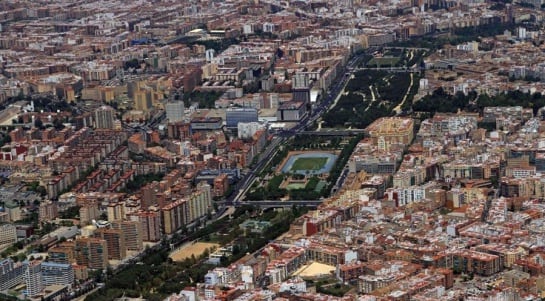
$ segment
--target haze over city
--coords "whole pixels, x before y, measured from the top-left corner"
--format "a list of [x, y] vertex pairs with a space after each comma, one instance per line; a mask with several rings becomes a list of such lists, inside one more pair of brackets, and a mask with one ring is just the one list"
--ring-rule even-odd
[[545, 59], [544, 2], [540, 0], [374, 0], [238, 1], [4, 0], [0, 2], [0, 300], [298, 301], [401, 301], [456, 300], [489, 301], [542, 300], [545, 296]]

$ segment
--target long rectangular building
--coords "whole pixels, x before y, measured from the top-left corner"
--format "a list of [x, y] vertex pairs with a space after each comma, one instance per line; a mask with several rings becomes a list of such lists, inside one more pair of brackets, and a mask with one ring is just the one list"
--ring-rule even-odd
[[6, 290], [18, 285], [23, 282], [23, 277], [24, 267], [22, 263], [15, 263], [10, 257], [1, 261], [0, 262], [0, 291]]
[[74, 270], [70, 264], [62, 264], [50, 262], [42, 262], [41, 267], [42, 279], [44, 286], [57, 285], [66, 285], [71, 286], [74, 282]]

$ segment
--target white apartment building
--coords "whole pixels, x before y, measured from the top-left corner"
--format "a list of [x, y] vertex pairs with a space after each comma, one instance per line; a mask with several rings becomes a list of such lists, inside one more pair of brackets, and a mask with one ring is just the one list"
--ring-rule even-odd
[[5, 225], [0, 225], [0, 246], [15, 243], [17, 240], [16, 226], [9, 224], [3, 224]]
[[42, 262], [41, 267], [42, 281], [44, 286], [57, 285], [65, 285], [72, 286], [74, 279], [74, 270], [70, 264], [64, 264], [49, 262]]
[[25, 281], [26, 285], [26, 295], [32, 297], [36, 296], [42, 292], [44, 288], [42, 280], [41, 263], [40, 261], [32, 261], [27, 264], [24, 271], [23, 277]]
[[184, 115], [184, 105], [183, 101], [179, 101], [175, 102], [167, 102], [165, 106], [166, 116], [169, 122], [178, 122], [183, 121]]

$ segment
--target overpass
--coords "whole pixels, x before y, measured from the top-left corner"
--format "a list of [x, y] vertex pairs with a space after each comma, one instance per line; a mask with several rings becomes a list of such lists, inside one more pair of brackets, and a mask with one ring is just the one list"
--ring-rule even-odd
[[388, 50], [386, 49], [399, 50], [419, 50], [428, 51], [431, 49], [427, 48], [412, 47], [390, 46], [382, 47], [382, 48]]
[[368, 133], [363, 129], [354, 129], [352, 130], [348, 129], [344, 129], [342, 130], [333, 130], [311, 131], [305, 131], [297, 132], [296, 135], [300, 135], [321, 136], [356, 136], [362, 134], [367, 137]]
[[286, 201], [274, 200], [262, 200], [260, 201], [247, 201], [237, 202], [234, 206], [239, 207], [245, 205], [257, 206], [262, 209], [271, 208], [290, 208], [294, 206], [301, 206], [315, 208], [319, 205], [322, 204], [323, 200], [290, 200]]
[[384, 71], [392, 73], [419, 73], [421, 72], [420, 68], [416, 68], [396, 67], [357, 67], [359, 68], [354, 68], [349, 71], [354, 72], [370, 70], [379, 71]]

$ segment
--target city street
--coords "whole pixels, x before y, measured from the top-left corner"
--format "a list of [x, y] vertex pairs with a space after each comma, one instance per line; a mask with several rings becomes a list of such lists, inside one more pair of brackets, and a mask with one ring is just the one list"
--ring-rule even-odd
[[[239, 206], [245, 204], [251, 204], [251, 202], [242, 202], [245, 195], [253, 183], [256, 177], [268, 164], [274, 156], [278, 146], [292, 138], [304, 132], [327, 111], [332, 103], [344, 89], [349, 80], [353, 70], [358, 61], [360, 56], [356, 55], [350, 59], [340, 79], [333, 84], [329, 91], [317, 107], [313, 109], [311, 114], [308, 114], [292, 128], [282, 130], [261, 153], [257, 162], [251, 171], [243, 176], [235, 186], [234, 193], [223, 202], [218, 203], [222, 205], [232, 205]], [[337, 181], [337, 185], [340, 187], [346, 177], [348, 171], [346, 168], [341, 175], [341, 181]], [[263, 206], [272, 206], [272, 203], [268, 203]], [[313, 204], [317, 201], [307, 201]], [[280, 202], [272, 200], [268, 202]], [[297, 203], [302, 204], [302, 202]]]

